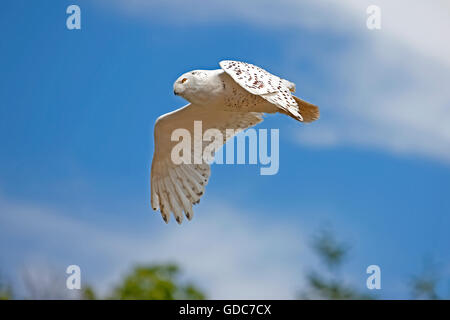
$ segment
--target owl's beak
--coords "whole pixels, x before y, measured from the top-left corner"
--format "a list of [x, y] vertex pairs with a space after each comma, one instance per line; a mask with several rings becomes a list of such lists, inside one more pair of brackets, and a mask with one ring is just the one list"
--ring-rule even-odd
[[178, 94], [176, 90], [172, 91], [174, 92], [174, 95], [178, 95]]

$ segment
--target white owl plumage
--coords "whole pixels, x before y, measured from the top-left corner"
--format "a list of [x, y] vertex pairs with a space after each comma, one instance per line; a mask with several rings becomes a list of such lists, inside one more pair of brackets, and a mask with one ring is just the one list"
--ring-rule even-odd
[[[174, 143], [171, 139], [172, 132], [180, 128], [188, 130], [195, 139], [194, 130], [194, 121], [201, 121], [203, 131], [214, 128], [220, 130], [225, 138], [223, 143], [232, 136], [226, 136], [225, 129], [244, 130], [261, 122], [263, 113], [274, 113], [278, 112], [288, 115], [301, 122], [310, 122], [319, 119], [319, 108], [291, 94], [295, 91], [295, 84], [272, 74], [263, 69], [248, 63], [226, 60], [219, 63], [221, 69], [213, 70], [195, 70], [184, 74], [177, 79], [174, 84], [174, 93], [181, 96], [191, 103], [179, 109], [161, 116], [156, 121], [154, 129], [155, 149], [152, 162], [151, 173], [151, 203], [154, 210], [159, 210], [166, 224], [173, 212], [177, 222], [181, 224], [183, 217], [183, 212], [190, 221], [193, 216], [193, 205], [198, 203], [205, 190], [210, 174], [210, 167], [209, 163], [175, 164], [171, 158], [171, 153]], [[197, 145], [194, 141], [192, 148]], [[205, 142], [201, 141], [200, 146]]]

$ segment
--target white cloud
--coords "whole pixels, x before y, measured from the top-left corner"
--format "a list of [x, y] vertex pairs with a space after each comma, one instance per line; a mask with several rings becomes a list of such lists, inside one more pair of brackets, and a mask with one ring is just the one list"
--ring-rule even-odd
[[339, 92], [333, 92], [323, 101], [322, 120], [304, 130], [299, 130], [298, 138], [301, 143], [321, 145], [331, 141], [336, 145], [343, 144], [355, 144], [365, 148], [370, 147], [387, 150], [396, 153], [404, 153], [431, 157], [438, 160], [450, 162], [450, 93], [445, 89], [446, 83], [450, 83], [450, 74], [446, 72], [446, 67], [417, 55], [412, 52], [407, 60], [397, 50], [385, 51], [383, 55], [376, 53], [379, 42], [367, 44], [363, 52], [359, 51], [349, 52], [336, 63], [326, 65], [334, 82], [339, 83]]
[[[17, 260], [30, 269], [37, 260], [39, 265], [62, 265], [61, 272], [65, 273], [64, 264], [79, 264], [88, 281], [105, 293], [135, 263], [179, 262], [185, 272], [186, 278], [192, 280], [206, 290], [209, 298], [224, 299], [239, 299], [292, 298], [302, 284], [302, 261], [310, 261], [310, 253], [306, 251], [302, 232], [288, 222], [279, 223], [270, 220], [250, 221], [248, 217], [255, 217], [259, 215], [222, 206], [204, 207], [198, 208], [194, 223], [184, 223], [181, 228], [173, 222], [166, 227], [159, 216], [145, 221], [158, 224], [156, 233], [150, 230], [130, 231], [114, 229], [105, 225], [97, 226], [92, 223], [76, 219], [64, 212], [41, 206], [17, 204], [0, 198], [0, 237], [5, 236], [10, 245], [5, 257], [13, 259], [14, 255], [19, 255]], [[20, 248], [21, 244], [30, 248]]]
[[[297, 52], [308, 52], [325, 75], [324, 81], [332, 81], [340, 91], [329, 92], [317, 87], [314, 99], [322, 108], [322, 121], [297, 134], [300, 142], [323, 147], [333, 145], [354, 145], [433, 158], [450, 163], [450, 93], [447, 87], [450, 82], [450, 42], [445, 38], [450, 26], [449, 16], [450, 8], [448, 1], [408, 1], [404, 0], [390, 1], [386, 0], [306, 1], [284, 0], [275, 2], [266, 0], [217, 2], [213, 1], [174, 1], [116, 0], [107, 4], [119, 7], [123, 12], [181, 24], [206, 24], [238, 21], [257, 25], [264, 28], [285, 27], [291, 30], [314, 30], [329, 34], [345, 35], [352, 40], [345, 51], [328, 52], [318, 51], [314, 48], [305, 48], [293, 39], [286, 39], [287, 54], [283, 65], [297, 65], [299, 60]], [[382, 30], [371, 31], [366, 28], [366, 8], [373, 3], [381, 8]], [[307, 75], [302, 76], [288, 67], [286, 76], [298, 82], [308, 83]]]
[[447, 0], [425, 1], [415, 1], [399, 0], [395, 1], [383, 0], [348, 0], [338, 2], [343, 7], [355, 18], [366, 19], [365, 9], [371, 4], [375, 4], [380, 7], [382, 15], [382, 32], [388, 33], [390, 37], [407, 46], [411, 49], [426, 56], [433, 58], [450, 66], [450, 41], [445, 41], [446, 35], [446, 31], [450, 29], [450, 21], [448, 18], [450, 11], [450, 4]]
[[445, 0], [411, 2], [406, 0], [391, 1], [387, 0], [346, 0], [342, 1], [326, 0], [317, 1], [313, 0], [300, 1], [294, 0], [281, 0], [276, 2], [269, 0], [251, 0], [247, 1], [231, 0], [226, 2], [195, 0], [190, 1], [176, 0], [171, 1], [159, 0], [150, 1], [144, 0], [110, 0], [103, 1], [103, 5], [119, 8], [124, 13], [167, 20], [173, 23], [196, 23], [227, 22], [231, 19], [270, 27], [277, 26], [288, 26], [326, 30], [333, 32], [346, 32], [355, 33], [366, 32], [367, 6], [375, 4], [381, 8], [382, 16], [382, 30], [398, 41], [403, 42], [419, 52], [445, 62], [450, 66], [450, 43], [445, 39], [447, 30], [450, 30], [450, 21], [448, 17], [450, 10], [450, 3]]
[[[300, 131], [299, 142], [317, 145], [322, 131], [326, 131], [328, 137], [332, 136], [336, 144], [354, 144], [364, 147], [373, 147], [397, 153], [405, 153], [430, 157], [450, 163], [450, 93], [446, 88], [450, 80], [450, 43], [443, 40], [442, 30], [450, 30], [450, 21], [441, 12], [449, 12], [450, 4], [422, 2], [409, 3], [402, 1], [375, 1], [382, 9], [382, 29], [378, 31], [370, 31], [358, 28], [354, 24], [353, 32], [357, 40], [347, 51], [324, 61], [324, 68], [329, 71], [330, 79], [339, 85], [339, 92], [333, 92], [324, 105], [322, 123], [309, 128], [304, 137]], [[363, 13], [370, 1], [342, 1], [352, 16]]]

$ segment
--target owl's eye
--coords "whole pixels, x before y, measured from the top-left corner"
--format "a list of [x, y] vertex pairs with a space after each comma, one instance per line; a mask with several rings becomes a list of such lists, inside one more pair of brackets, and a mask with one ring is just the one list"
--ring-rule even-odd
[[183, 78], [181, 82], [181, 83], [185, 83], [188, 79], [187, 78]]

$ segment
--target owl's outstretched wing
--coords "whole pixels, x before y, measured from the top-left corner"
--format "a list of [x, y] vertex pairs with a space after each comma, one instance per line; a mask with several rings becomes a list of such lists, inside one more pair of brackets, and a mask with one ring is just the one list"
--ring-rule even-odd
[[253, 94], [261, 97], [280, 108], [283, 112], [299, 121], [310, 122], [319, 119], [319, 111], [318, 107], [300, 99], [292, 95], [291, 92], [295, 92], [295, 84], [272, 74], [261, 68], [252, 64], [237, 61], [225, 60], [219, 63], [220, 67], [238, 84], [247, 91]]
[[[212, 151], [217, 151], [232, 135], [227, 136], [225, 129], [233, 129], [237, 132], [253, 126], [262, 121], [262, 113], [227, 112], [198, 106], [193, 104], [189, 104], [184, 107], [164, 115], [157, 119], [154, 129], [155, 149], [152, 162], [151, 173], [151, 203], [154, 210], [159, 209], [164, 220], [168, 223], [171, 211], [179, 224], [183, 219], [183, 210], [189, 221], [193, 216], [192, 205], [199, 202], [210, 176], [210, 166], [202, 158], [200, 163], [195, 163], [194, 158], [195, 148], [204, 148], [203, 133], [209, 129], [218, 129], [222, 134], [223, 140], [217, 143], [217, 148]], [[185, 129], [190, 133], [191, 160], [186, 163], [176, 164], [172, 158], [172, 148], [180, 142], [172, 140], [172, 133], [177, 129]], [[201, 136], [194, 134], [194, 121], [201, 121], [201, 128], [195, 127], [201, 132]]]

